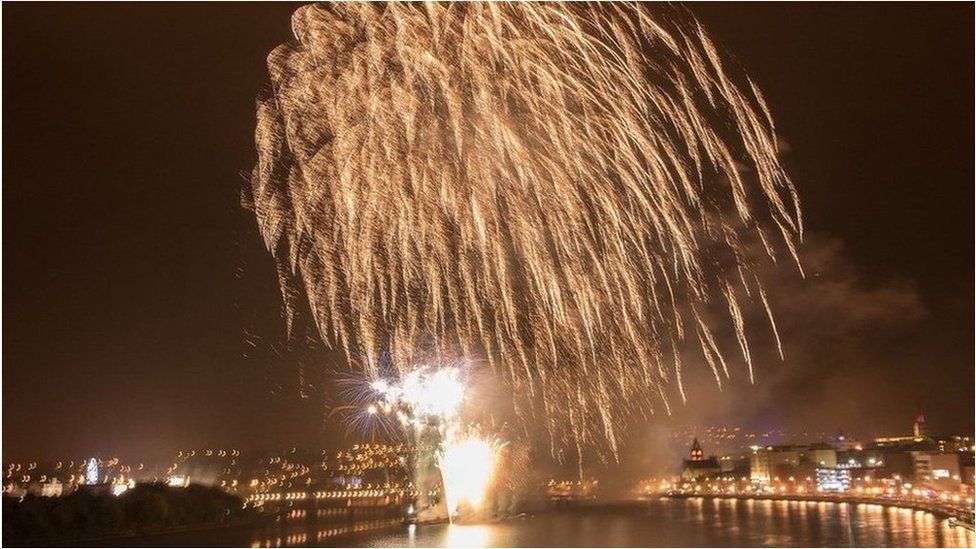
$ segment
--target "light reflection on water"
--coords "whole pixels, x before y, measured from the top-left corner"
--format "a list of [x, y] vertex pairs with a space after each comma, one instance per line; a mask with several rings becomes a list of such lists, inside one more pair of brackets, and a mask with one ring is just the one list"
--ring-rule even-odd
[[445, 547], [457, 548], [476, 547], [486, 547], [491, 534], [491, 527], [487, 525], [448, 525], [445, 541]]
[[400, 525], [394, 520], [374, 521], [371, 526], [338, 524], [312, 529], [309, 522], [290, 523], [271, 535], [266, 532], [255, 540], [251, 547], [289, 546], [438, 547], [558, 547], [637, 547], [751, 546], [790, 547], [829, 546], [926, 547], [974, 547], [974, 534], [925, 512], [866, 504], [851, 505], [816, 502], [687, 499], [653, 501], [639, 506], [586, 509], [570, 509], [534, 515], [528, 518], [476, 525]]

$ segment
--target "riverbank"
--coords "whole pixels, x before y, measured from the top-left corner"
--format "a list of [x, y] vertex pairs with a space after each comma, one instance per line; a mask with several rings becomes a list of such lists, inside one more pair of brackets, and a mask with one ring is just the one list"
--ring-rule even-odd
[[960, 526], [973, 530], [973, 511], [961, 509], [957, 506], [943, 503], [939, 501], [889, 498], [881, 496], [874, 496], [840, 493], [798, 494], [784, 494], [726, 493], [699, 491], [693, 492], [671, 492], [660, 495], [662, 498], [683, 499], [697, 498], [710, 499], [761, 500], [776, 501], [817, 502], [877, 505], [887, 507], [902, 508], [927, 512], [944, 519], [952, 519]]

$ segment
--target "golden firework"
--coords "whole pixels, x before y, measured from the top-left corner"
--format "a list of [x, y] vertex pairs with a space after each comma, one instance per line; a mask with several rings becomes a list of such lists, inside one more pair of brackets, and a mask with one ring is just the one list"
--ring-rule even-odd
[[417, 357], [483, 356], [548, 426], [554, 445], [601, 443], [616, 451], [618, 422], [666, 400], [672, 381], [682, 395], [680, 349], [687, 338], [696, 341], [719, 383], [730, 372], [705, 312], [717, 306], [726, 311], [751, 376], [752, 365], [740, 301], [758, 296], [769, 311], [755, 268], [782, 248], [794, 257], [802, 226], [796, 192], [778, 160], [774, 124], [756, 84], [725, 62], [698, 22], [682, 11], [654, 4], [472, 3], [379, 4], [339, 3], [301, 7], [293, 16], [295, 39], [270, 53], [271, 92], [258, 102], [256, 138], [259, 158], [246, 194], [267, 245], [277, 260], [288, 310], [306, 298], [325, 344], [364, 358], [372, 369], [386, 351], [397, 365], [409, 370]]

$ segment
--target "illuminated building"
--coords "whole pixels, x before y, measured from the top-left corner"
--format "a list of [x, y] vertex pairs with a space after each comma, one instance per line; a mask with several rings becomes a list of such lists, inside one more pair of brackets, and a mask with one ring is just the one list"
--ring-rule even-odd
[[[816, 465], [810, 460], [814, 456], [821, 456], [826, 465], [828, 459], [825, 454], [815, 453], [825, 449], [819, 448], [815, 450], [808, 446], [794, 445], [780, 445], [776, 446], [753, 446], [750, 458], [750, 477], [755, 482], [768, 483], [775, 478], [793, 476], [797, 475], [797, 469], [802, 465]], [[833, 463], [836, 464], [836, 454], [834, 454]], [[814, 473], [811, 466], [810, 474]]]
[[830, 468], [838, 466], [837, 454], [837, 450], [832, 446], [825, 444], [814, 444], [803, 454], [802, 459], [807, 462], [813, 463], [817, 467], [823, 467]]
[[898, 476], [935, 484], [944, 489], [955, 489], [961, 483], [965, 484], [969, 478], [965, 469], [965, 457], [972, 454], [972, 437], [957, 435], [929, 436], [924, 415], [920, 410], [914, 418], [911, 435], [876, 438], [864, 455], [869, 455], [882, 465], [878, 474], [889, 477]]
[[818, 467], [816, 470], [817, 487], [819, 491], [830, 492], [845, 492], [850, 488], [851, 482], [851, 473], [849, 469], [836, 467], [832, 468], [828, 467]]
[[753, 446], [750, 458], [750, 478], [755, 482], [767, 484], [777, 478], [799, 477], [803, 478], [813, 476], [817, 468], [833, 468], [838, 466], [837, 451], [831, 444], [821, 443], [808, 445]]
[[894, 448], [889, 448], [882, 451], [881, 456], [881, 460], [883, 464], [879, 476], [891, 477], [898, 476], [905, 478], [909, 478], [913, 476], [914, 472], [914, 466], [912, 457], [910, 453]]
[[913, 437], [915, 441], [923, 441], [926, 437], [926, 426], [925, 417], [920, 409], [917, 415], [913, 424]]
[[944, 489], [956, 489], [961, 481], [960, 460], [958, 454], [939, 454], [927, 452], [911, 452], [914, 469], [914, 478], [919, 481], [928, 481]]
[[973, 440], [970, 436], [954, 435], [945, 435], [932, 437], [940, 453], [973, 452]]
[[550, 500], [555, 501], [563, 501], [586, 500], [595, 499], [598, 486], [598, 481], [594, 479], [575, 480], [577, 481], [561, 480], [563, 481], [550, 480], [548, 484], [546, 492]]
[[189, 484], [189, 478], [183, 475], [173, 475], [167, 478], [167, 485], [171, 487], [187, 487]]
[[913, 436], [894, 436], [890, 437], [879, 437], [874, 439], [872, 446], [879, 448], [892, 448], [909, 446], [915, 443], [915, 440]]
[[685, 460], [681, 474], [682, 479], [687, 480], [695, 480], [716, 475], [722, 472], [722, 466], [715, 457], [704, 458], [703, 450], [697, 438], [695, 438], [692, 445], [689, 458]]
[[927, 480], [931, 478], [931, 454], [927, 452], [909, 452], [912, 462], [912, 477], [918, 480]]
[[722, 473], [738, 477], [749, 476], [749, 455], [742, 455], [734, 454], [732, 455], [723, 455], [718, 458]]
[[916, 416], [913, 422], [912, 429], [912, 435], [907, 435], [875, 438], [873, 445], [878, 448], [899, 448], [903, 450], [936, 450], [935, 442], [927, 435], [927, 429], [924, 415], [920, 411]]
[[99, 483], [99, 472], [98, 461], [93, 457], [88, 460], [86, 467], [85, 474], [85, 483], [91, 485]]
[[31, 484], [28, 490], [28, 492], [34, 495], [44, 497], [59, 497], [63, 495], [64, 489], [63, 484], [56, 479], [49, 482], [46, 482]]
[[960, 453], [960, 479], [962, 484], [972, 487], [974, 483], [974, 457], [974, 453]]

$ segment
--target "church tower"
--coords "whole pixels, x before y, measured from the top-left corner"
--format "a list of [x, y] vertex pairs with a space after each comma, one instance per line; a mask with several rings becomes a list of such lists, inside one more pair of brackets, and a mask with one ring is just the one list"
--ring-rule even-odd
[[913, 433], [915, 441], [921, 441], [927, 436], [926, 423], [925, 418], [920, 408], [913, 424]]
[[690, 461], [703, 461], [703, 451], [699, 442], [697, 438], [695, 438], [691, 449], [690, 457]]

